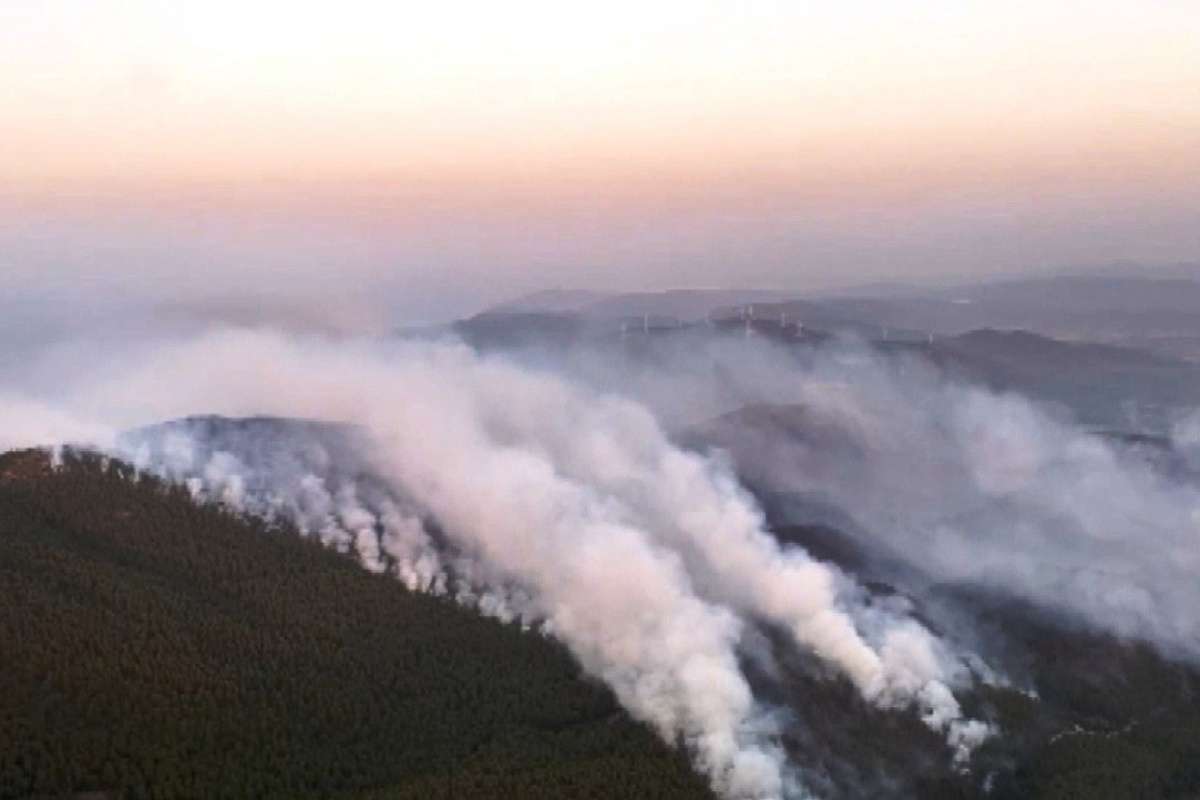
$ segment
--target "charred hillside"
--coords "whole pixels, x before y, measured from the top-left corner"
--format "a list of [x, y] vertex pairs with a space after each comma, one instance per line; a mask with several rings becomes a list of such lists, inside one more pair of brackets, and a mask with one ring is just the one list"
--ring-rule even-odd
[[350, 559], [290, 533], [191, 502], [187, 492], [94, 457], [71, 457], [56, 471], [40, 451], [0, 455], [0, 744], [0, 798], [83, 796], [95, 797], [694, 798], [710, 796], [703, 780], [648, 730], [626, 717], [606, 690], [582, 678], [569, 656], [555, 643], [435, 598], [408, 592], [397, 581], [365, 572]]

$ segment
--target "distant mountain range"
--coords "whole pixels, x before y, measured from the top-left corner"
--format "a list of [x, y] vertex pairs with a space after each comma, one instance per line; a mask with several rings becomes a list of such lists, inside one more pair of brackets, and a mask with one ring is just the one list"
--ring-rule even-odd
[[485, 313], [563, 313], [598, 319], [646, 316], [669, 317], [682, 322], [702, 320], [715, 309], [726, 306], [785, 301], [795, 296], [793, 292], [778, 290], [740, 289], [676, 289], [666, 291], [610, 293], [564, 290], [540, 291], [488, 309]]
[[800, 294], [782, 290], [728, 289], [690, 289], [618, 294], [559, 290], [540, 292], [486, 310], [480, 317], [514, 314], [556, 314], [593, 322], [646, 316], [683, 323], [748, 315], [761, 319], [783, 319], [829, 331], [843, 331], [878, 339], [920, 339], [929, 336], [953, 336], [981, 328], [1020, 329], [1056, 338], [1122, 344], [1190, 360], [1200, 360], [1200, 270], [1190, 275], [1181, 267], [1160, 275], [1096, 274], [1027, 278], [936, 288], [922, 288], [900, 284], [878, 284], [837, 294]]
[[1022, 330], [999, 330], [986, 328], [951, 337], [938, 338], [918, 349], [950, 374], [1002, 391], [1012, 391], [1069, 408], [1082, 423], [1098, 427], [1165, 430], [1177, 415], [1200, 404], [1200, 365], [1171, 356], [1131, 347], [1083, 341], [1065, 341]]
[[[864, 342], [885, 357], [922, 359], [952, 378], [985, 386], [996, 391], [1013, 391], [1069, 410], [1081, 423], [1096, 428], [1162, 433], [1185, 412], [1200, 406], [1200, 362], [1144, 337], [1095, 340], [1040, 331], [1036, 327], [1015, 329], [999, 326], [971, 328], [964, 332], [933, 334], [916, 326], [936, 315], [904, 316], [898, 310], [887, 317], [880, 301], [870, 309], [862, 301], [800, 301], [778, 304], [753, 304], [752, 317], [749, 305], [714, 308], [706, 320], [684, 322], [670, 315], [647, 315], [604, 319], [580, 313], [487, 312], [454, 324], [454, 333], [481, 350], [536, 352], [544, 359], [569, 361], [577, 347], [586, 346], [633, 359], [671, 359], [670, 348], [682, 340], [698, 345], [715, 337], [754, 335], [797, 350], [819, 346], [833, 337], [849, 335]], [[891, 324], [871, 323], [868, 312], [884, 314]], [[651, 308], [654, 295], [643, 296], [644, 307]], [[1178, 318], [1185, 321], [1196, 315], [1179, 310]], [[1200, 327], [1196, 337], [1173, 340], [1200, 343]], [[1096, 325], [1106, 314], [1095, 310]], [[932, 308], [936, 303], [927, 299], [919, 302]], [[1027, 313], [1025, 322], [1038, 322]]]

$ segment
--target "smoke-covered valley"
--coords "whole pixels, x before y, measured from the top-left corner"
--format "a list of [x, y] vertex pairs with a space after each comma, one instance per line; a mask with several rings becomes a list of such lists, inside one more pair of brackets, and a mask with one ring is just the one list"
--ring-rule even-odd
[[921, 795], [937, 780], [967, 792], [1020, 796], [1022, 770], [1051, 739], [1086, 723], [1102, 733], [1121, 719], [1055, 694], [1065, 668], [1086, 668], [1071, 657], [1046, 665], [1047, 642], [1104, 654], [1115, 680], [1129, 684], [1147, 669], [1195, 687], [1200, 638], [1197, 538], [1200, 533], [1196, 416], [1178, 415], [1170, 436], [1133, 436], [1085, 429], [1068, 409], [985, 388], [920, 351], [792, 330], [699, 324], [652, 331], [647, 317], [641, 331], [467, 342], [453, 332], [375, 339], [308, 338], [265, 330], [222, 328], [195, 337], [144, 339], [100, 360], [87, 345], [60, 348], [3, 393], [5, 446], [86, 445], [188, 487], [195, 499], [290, 525], [415, 590], [440, 595], [562, 641], [587, 673], [610, 688], [628, 712], [684, 751], [722, 797], [742, 799]]

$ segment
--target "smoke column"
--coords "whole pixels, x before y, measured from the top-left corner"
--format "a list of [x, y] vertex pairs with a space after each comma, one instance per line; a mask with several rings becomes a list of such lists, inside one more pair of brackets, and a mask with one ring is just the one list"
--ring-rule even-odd
[[[729, 798], [777, 798], [802, 794], [776, 742], [771, 710], [757, 703], [739, 664], [739, 642], [748, 625], [769, 624], [789, 633], [796, 644], [844, 673], [867, 699], [885, 708], [915, 708], [963, 760], [989, 732], [985, 724], [963, 718], [952, 690], [973, 680], [962, 659], [898, 607], [866, 603], [867, 594], [850, 577], [794, 548], [781, 549], [764, 530], [762, 514], [723, 462], [677, 448], [643, 404], [454, 344], [299, 341], [261, 332], [229, 331], [142, 352], [133, 365], [75, 391], [70, 414], [121, 429], [198, 412], [240, 416], [256, 414], [353, 424], [349, 443], [333, 446], [317, 425], [296, 433], [291, 445], [264, 450], [263, 439], [235, 434], [235, 448], [207, 440], [203, 423], [143, 430], [122, 438], [117, 452], [152, 470], [188, 482], [196, 494], [257, 513], [284, 516], [331, 545], [355, 552], [369, 568], [392, 571], [414, 589], [449, 592], [489, 613], [540, 625], [564, 642], [588, 672], [603, 679], [632, 714], [654, 726], [666, 740], [683, 743], [720, 793]], [[437, 543], [425, 523], [436, 522]]]
[[1059, 614], [1062, 621], [1156, 644], [1165, 655], [1200, 662], [1200, 508], [1200, 414], [1180, 419], [1173, 432], [1173, 453], [1154, 453], [1082, 429], [1063, 414], [1012, 394], [1000, 394], [953, 379], [917, 357], [884, 358], [865, 346], [838, 342], [798, 354], [765, 343], [730, 340], [679, 346], [664, 344], [649, 369], [635, 366], [618, 380], [611, 361], [571, 359], [577, 379], [599, 386], [619, 384], [700, 450], [725, 449], [740, 475], [758, 488], [793, 496], [797, 522], [833, 522], [859, 538], [867, 549], [904, 563], [928, 580], [998, 590]]

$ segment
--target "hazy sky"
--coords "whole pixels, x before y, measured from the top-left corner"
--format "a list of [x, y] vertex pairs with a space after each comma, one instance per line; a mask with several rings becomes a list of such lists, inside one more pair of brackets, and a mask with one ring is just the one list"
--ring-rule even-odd
[[240, 305], [248, 315], [269, 295], [277, 312], [371, 322], [436, 317], [537, 287], [644, 288], [689, 285], [825, 286], [867, 280], [993, 273], [1120, 260], [1155, 262], [1200, 259], [1200, 9], [1195, 0], [1013, 2], [844, 0], [840, 2], [562, 2], [152, 2], [148, 0], [6, 0], [0, 7], [0, 267], [17, 278], [15, 297], [136, 297], [189, 308]]

